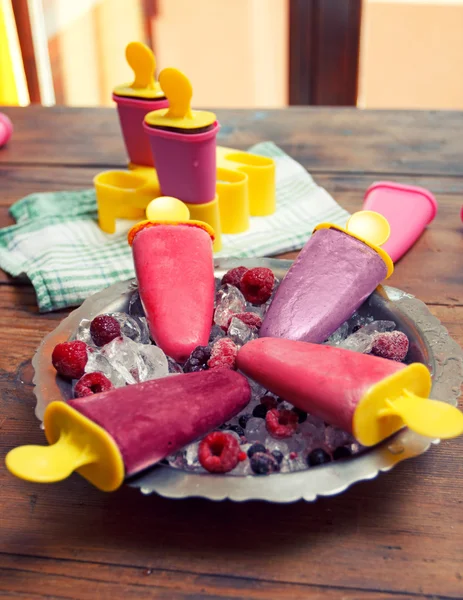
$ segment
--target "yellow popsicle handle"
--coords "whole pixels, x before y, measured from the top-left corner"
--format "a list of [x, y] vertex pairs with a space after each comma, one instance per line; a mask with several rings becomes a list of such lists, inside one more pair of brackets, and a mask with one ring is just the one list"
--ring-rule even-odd
[[26, 445], [16, 448], [9, 452], [6, 458], [6, 465], [10, 472], [19, 478], [29, 481], [41, 483], [50, 483], [64, 480], [79, 468], [95, 461], [96, 457], [88, 447], [81, 448], [72, 442], [72, 435], [63, 433], [56, 444], [49, 446]]
[[390, 226], [386, 218], [378, 212], [365, 210], [354, 213], [347, 222], [346, 229], [348, 232], [352, 233], [368, 242], [377, 246], [383, 245], [388, 239], [390, 235]]
[[161, 196], [151, 201], [146, 209], [146, 218], [151, 221], [164, 221], [187, 222], [190, 218], [190, 212], [187, 206], [181, 201], [175, 198], [167, 196]]
[[126, 48], [126, 60], [134, 72], [135, 78], [130, 87], [134, 89], [155, 89], [155, 83], [154, 76], [156, 65], [154, 54], [146, 45], [140, 42], [130, 42]]
[[422, 398], [404, 389], [404, 395], [393, 400], [386, 400], [387, 407], [378, 412], [378, 418], [388, 418], [392, 416], [400, 417], [408, 428], [423, 436], [431, 438], [448, 439], [456, 437], [463, 433], [463, 413], [453, 406], [443, 402], [430, 399]]
[[193, 90], [190, 82], [186, 75], [177, 69], [173, 68], [164, 68], [159, 76], [159, 82], [163, 91], [169, 102], [169, 107], [165, 117], [174, 119], [193, 118], [191, 110], [191, 99], [193, 94]]

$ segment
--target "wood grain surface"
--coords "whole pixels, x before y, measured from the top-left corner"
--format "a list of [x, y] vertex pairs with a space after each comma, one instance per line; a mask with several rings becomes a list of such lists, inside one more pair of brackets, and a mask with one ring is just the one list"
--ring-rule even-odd
[[[260, 502], [236, 503], [196, 499], [176, 501], [153, 496], [146, 497], [128, 487], [112, 494], [101, 493], [77, 475], [57, 485], [43, 486], [14, 479], [3, 466], [6, 452], [20, 443], [43, 443], [43, 434], [34, 415], [31, 358], [44, 335], [53, 330], [69, 311], [38, 315], [32, 286], [3, 274], [0, 278], [0, 589], [0, 598], [63, 598], [272, 599], [381, 600], [403, 598], [463, 598], [463, 438], [439, 444], [424, 455], [405, 462], [374, 480], [357, 484], [340, 496], [283, 506]], [[367, 112], [345, 109], [294, 109], [283, 111], [218, 111], [222, 126], [220, 144], [243, 148], [270, 138], [311, 170], [314, 178], [351, 212], [361, 208], [364, 191], [374, 180], [387, 179], [426, 186], [435, 194], [439, 203], [439, 215], [415, 246], [398, 264], [390, 283], [422, 298], [448, 329], [451, 336], [463, 346], [463, 230], [459, 215], [463, 200], [463, 114], [432, 112]], [[0, 151], [0, 227], [12, 224], [7, 208], [16, 200], [31, 192], [91, 187], [92, 177], [103, 168], [123, 167], [125, 159], [115, 110], [21, 108], [6, 109], [16, 128], [10, 145]]]

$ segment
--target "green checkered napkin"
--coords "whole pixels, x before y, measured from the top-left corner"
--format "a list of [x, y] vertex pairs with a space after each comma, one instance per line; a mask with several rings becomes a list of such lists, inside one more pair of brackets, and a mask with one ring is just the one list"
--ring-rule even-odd
[[[0, 267], [13, 276], [26, 275], [34, 286], [40, 311], [45, 312], [80, 304], [88, 296], [114, 283], [135, 276], [131, 250], [127, 242], [127, 232], [133, 222], [119, 221], [116, 233], [112, 235], [103, 233], [97, 225], [97, 210], [94, 189], [90, 190], [32, 194], [15, 203], [9, 211], [17, 224], [0, 230]], [[338, 205], [324, 189], [316, 185], [306, 170], [272, 143], [266, 142], [255, 146], [249, 151], [276, 159], [276, 181], [277, 211], [270, 217], [251, 217], [251, 227], [246, 233], [223, 236], [223, 249], [214, 256], [222, 258], [234, 257], [238, 258], [268, 256], [301, 248], [317, 224], [326, 220], [343, 226], [350, 215]]]

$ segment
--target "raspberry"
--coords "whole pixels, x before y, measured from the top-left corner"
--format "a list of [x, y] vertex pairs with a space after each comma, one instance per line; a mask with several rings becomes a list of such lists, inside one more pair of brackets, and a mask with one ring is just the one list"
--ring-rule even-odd
[[220, 431], [208, 434], [201, 442], [199, 446], [198, 453], [199, 462], [205, 469], [211, 473], [225, 473], [230, 471], [235, 468], [239, 461], [240, 452], [240, 447], [238, 442], [235, 437]]
[[186, 373], [191, 372], [195, 372], [204, 370], [208, 369], [207, 363], [211, 355], [211, 349], [207, 346], [199, 346], [194, 349], [185, 363], [182, 370]]
[[257, 452], [250, 459], [250, 466], [254, 473], [262, 475], [266, 475], [280, 470], [280, 467], [276, 459], [272, 455], [263, 453]]
[[110, 342], [121, 335], [121, 330], [119, 322], [113, 317], [109, 315], [99, 315], [92, 320], [90, 327], [90, 332], [93, 342], [99, 347], [103, 346]]
[[237, 318], [239, 319], [254, 331], [258, 331], [262, 324], [262, 319], [258, 314], [250, 312], [244, 313], [237, 313], [232, 315], [229, 320], [227, 326], [227, 330], [230, 326], [232, 318]]
[[107, 391], [108, 391], [114, 388], [110, 380], [101, 372], [93, 372], [84, 375], [76, 384], [74, 392], [76, 398], [80, 398]]
[[238, 458], [239, 462], [244, 462], [242, 461], [246, 460], [247, 456], [245, 452], [240, 452]]
[[275, 279], [273, 273], [270, 269], [263, 267], [258, 267], [249, 270], [245, 273], [241, 281], [241, 290], [246, 300], [251, 303], [257, 305], [265, 303], [271, 297]]
[[277, 407], [277, 399], [270, 395], [265, 395], [260, 399], [260, 403], [266, 407], [268, 411]]
[[210, 369], [222, 368], [223, 367], [231, 369], [235, 369], [235, 364], [238, 348], [232, 340], [228, 338], [223, 338], [216, 341], [212, 347], [211, 353], [211, 357], [208, 361], [207, 364]]
[[248, 270], [245, 266], [240, 266], [230, 270], [222, 277], [221, 284], [224, 285], [229, 284], [234, 286], [240, 289], [241, 281], [243, 276]]
[[373, 339], [373, 344], [371, 352], [373, 355], [399, 362], [403, 361], [408, 352], [409, 346], [409, 341], [407, 336], [401, 331], [394, 331], [392, 332], [377, 333]]
[[298, 416], [293, 412], [289, 410], [270, 409], [266, 415], [266, 427], [268, 432], [274, 437], [280, 439], [291, 437], [296, 432], [298, 420]]
[[54, 349], [52, 355], [52, 364], [60, 375], [69, 379], [78, 379], [84, 375], [84, 370], [88, 360], [87, 351], [87, 345], [81, 341], [72, 341], [58, 344]]

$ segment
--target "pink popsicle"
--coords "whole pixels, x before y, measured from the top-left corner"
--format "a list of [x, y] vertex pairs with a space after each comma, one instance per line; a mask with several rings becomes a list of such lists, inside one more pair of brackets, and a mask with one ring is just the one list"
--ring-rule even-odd
[[139, 286], [140, 297], [145, 310], [152, 338], [164, 352], [178, 362], [182, 362], [186, 360], [194, 348], [200, 345], [207, 345], [211, 328], [215, 294], [212, 242], [213, 232], [207, 225], [192, 221], [185, 223], [155, 223], [147, 221], [135, 226], [129, 234], [129, 241], [132, 245], [135, 268]]
[[238, 353], [237, 364], [239, 369], [272, 392], [292, 403], [297, 407], [318, 417], [330, 424], [352, 433], [352, 420], [357, 405], [364, 395], [372, 386], [385, 378], [406, 368], [404, 364], [335, 347], [275, 338], [262, 338], [252, 341], [242, 347]]
[[219, 426], [240, 412], [250, 400], [251, 391], [248, 381], [243, 375], [228, 369], [219, 369], [162, 378], [116, 389], [84, 398], [68, 401], [70, 406], [106, 430], [116, 442], [123, 459], [126, 478], [155, 464], [167, 456]]

